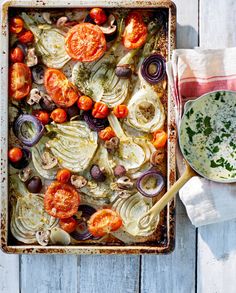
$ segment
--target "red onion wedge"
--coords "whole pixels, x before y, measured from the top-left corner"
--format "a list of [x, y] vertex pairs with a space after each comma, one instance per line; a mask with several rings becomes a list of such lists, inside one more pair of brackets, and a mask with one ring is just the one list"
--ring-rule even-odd
[[105, 118], [106, 119], [101, 119], [93, 117], [91, 113], [92, 112], [84, 112], [84, 114], [83, 116], [85, 121], [91, 130], [96, 131], [100, 131], [106, 128], [109, 124], [108, 120]]
[[99, 238], [95, 238], [89, 231], [88, 228], [87, 223], [93, 213], [94, 214], [96, 211], [96, 209], [88, 205], [80, 205], [78, 211], [78, 212], [82, 212], [81, 218], [77, 219], [76, 218], [77, 224], [76, 230], [71, 233], [70, 232], [71, 237], [75, 239], [76, 240], [82, 240], [93, 239], [97, 239]]
[[17, 138], [25, 145], [29, 147], [33, 146], [34, 145], [39, 141], [43, 134], [44, 128], [43, 124], [36, 117], [32, 115], [26, 114], [21, 114], [15, 121], [13, 127], [13, 131]]
[[166, 61], [164, 58], [164, 57], [159, 54], [153, 54], [144, 59], [144, 60], [141, 67], [141, 73], [144, 79], [148, 82], [152, 84], [156, 84], [164, 78], [166, 71]]
[[161, 192], [165, 185], [165, 182], [163, 176], [157, 171], [152, 169], [142, 174], [138, 179], [136, 183], [136, 186], [139, 192], [144, 196], [148, 197], [152, 197], [156, 196]]

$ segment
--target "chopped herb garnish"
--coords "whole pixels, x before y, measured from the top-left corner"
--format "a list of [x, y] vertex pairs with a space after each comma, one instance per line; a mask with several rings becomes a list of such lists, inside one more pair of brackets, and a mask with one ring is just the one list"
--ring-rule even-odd
[[217, 137], [213, 140], [213, 143], [218, 143], [222, 142], [222, 141], [219, 136], [215, 136]]
[[193, 142], [193, 136], [197, 133], [190, 128], [191, 127], [187, 127], [186, 129], [189, 139], [190, 142]]
[[231, 121], [226, 121], [228, 122], [223, 122], [224, 125], [226, 129], [229, 129], [231, 125]]
[[189, 120], [190, 117], [194, 112], [193, 108], [191, 108], [187, 113], [186, 115]]
[[226, 137], [227, 138], [231, 136], [230, 134], [224, 133], [221, 135], [221, 139], [222, 138]]
[[203, 123], [204, 121], [204, 126], [208, 128], [211, 128], [211, 124], [210, 120], [211, 122], [211, 117], [207, 116], [205, 117]]
[[217, 92], [215, 95], [215, 100], [219, 100], [221, 95], [220, 92]]
[[234, 150], [236, 150], [236, 145], [235, 142], [234, 144], [232, 140], [229, 144], [233, 149]]
[[190, 154], [184, 147], [184, 153], [186, 156]]

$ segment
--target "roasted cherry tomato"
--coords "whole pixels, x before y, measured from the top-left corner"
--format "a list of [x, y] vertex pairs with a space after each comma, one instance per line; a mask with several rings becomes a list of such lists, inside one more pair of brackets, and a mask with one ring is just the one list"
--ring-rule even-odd
[[10, 149], [8, 153], [8, 156], [11, 162], [16, 163], [20, 161], [22, 159], [23, 155], [22, 149], [17, 147], [13, 147], [15, 148]]
[[106, 141], [111, 139], [111, 138], [116, 136], [114, 131], [113, 130], [109, 125], [108, 127], [107, 127], [99, 132], [99, 136], [102, 140]]
[[152, 143], [157, 149], [159, 148], [163, 148], [165, 145], [167, 141], [167, 137], [168, 139], [166, 132], [163, 130], [157, 130], [157, 131], [153, 133], [153, 138]]
[[109, 114], [109, 110], [107, 105], [103, 103], [99, 102], [96, 102], [94, 105], [94, 107], [92, 111], [92, 115], [96, 118], [100, 118], [101, 119], [106, 118]]
[[91, 234], [96, 237], [101, 237], [110, 232], [118, 230], [122, 225], [122, 220], [118, 213], [110, 209], [103, 209], [94, 213], [91, 217], [88, 222], [88, 228]]
[[79, 96], [78, 90], [77, 90], [76, 86], [71, 83], [63, 73], [59, 70], [51, 68], [49, 68], [45, 71], [44, 80], [44, 84], [47, 92], [55, 103], [59, 106], [62, 107], [69, 107], [73, 105], [77, 100]]
[[11, 17], [10, 24], [10, 32], [13, 33], [17, 34], [21, 32], [23, 30], [24, 24], [24, 20], [23, 22], [22, 18], [18, 17], [13, 17], [12, 19]]
[[31, 71], [30, 70], [28, 66], [23, 63], [22, 63], [16, 62], [18, 63], [15, 63], [10, 66], [9, 75], [9, 91], [10, 97], [16, 100], [20, 100], [28, 95], [31, 89], [32, 85]]
[[58, 109], [53, 110], [50, 116], [50, 117], [54, 122], [59, 123], [64, 123], [67, 119], [67, 114], [65, 110], [60, 108], [56, 108]]
[[62, 169], [58, 171], [57, 174], [56, 178], [59, 182], [66, 183], [70, 180], [71, 174], [72, 173], [68, 170], [66, 169]]
[[77, 221], [72, 217], [64, 219], [60, 219], [59, 224], [62, 229], [68, 233], [73, 233], [71, 232], [75, 231], [77, 225]]
[[15, 48], [13, 48], [10, 53], [10, 61], [13, 63], [19, 62], [23, 62], [24, 58], [24, 53], [21, 48], [17, 47]]
[[118, 105], [114, 107], [113, 110], [114, 115], [118, 118], [126, 118], [128, 115], [128, 109], [126, 105]]
[[33, 114], [36, 118], [37, 117], [38, 120], [42, 122], [43, 126], [44, 125], [48, 124], [50, 120], [50, 116], [49, 115], [46, 111], [40, 110], [35, 110], [34, 112], [33, 110]]
[[133, 49], [141, 47], [146, 41], [147, 35], [148, 34], [147, 27], [143, 21], [142, 15], [138, 12], [130, 12], [126, 19], [126, 24], [123, 36], [123, 42], [124, 46], [128, 49]]
[[67, 53], [74, 59], [83, 62], [90, 62], [99, 59], [103, 55], [106, 50], [106, 41], [105, 37], [103, 33], [99, 27], [93, 24], [89, 23], [81, 23], [71, 28], [67, 34], [66, 41], [65, 39], [66, 49]]
[[44, 207], [46, 212], [50, 215], [57, 218], [63, 219], [71, 217], [77, 212], [80, 201], [80, 196], [79, 194], [73, 186], [65, 183], [57, 182], [59, 181], [53, 181], [49, 186], [46, 191], [44, 198]]
[[24, 30], [20, 32], [17, 37], [19, 42], [26, 44], [31, 43], [33, 42], [34, 38], [34, 37], [33, 33], [29, 30]]
[[92, 9], [91, 9], [89, 14], [90, 16], [97, 25], [100, 25], [106, 22], [107, 20], [107, 16], [104, 10], [100, 8], [94, 8]]
[[92, 99], [86, 96], [82, 96], [78, 99], [77, 104], [78, 108], [82, 110], [87, 111], [91, 109], [92, 109], [93, 103]]

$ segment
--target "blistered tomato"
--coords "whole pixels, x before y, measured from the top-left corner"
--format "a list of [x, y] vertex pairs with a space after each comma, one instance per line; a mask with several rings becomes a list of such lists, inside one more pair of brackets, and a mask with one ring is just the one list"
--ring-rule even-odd
[[18, 37], [18, 41], [25, 44], [32, 43], [34, 39], [34, 37], [33, 33], [29, 30], [23, 30], [23, 31], [19, 33]]
[[67, 115], [66, 111], [60, 108], [56, 108], [58, 109], [53, 110], [50, 117], [54, 122], [58, 123], [62, 123], [66, 121], [67, 119]]
[[70, 180], [71, 174], [72, 173], [68, 170], [66, 169], [62, 169], [57, 172], [57, 176], [56, 177], [59, 182], [66, 183]]
[[109, 127], [111, 126], [107, 127], [99, 132], [99, 136], [102, 140], [106, 141], [111, 139], [111, 138], [116, 136], [115, 133], [111, 127]]
[[92, 109], [93, 103], [92, 99], [88, 97], [83, 95], [84, 96], [82, 96], [78, 99], [77, 104], [78, 108], [82, 110], [87, 111], [91, 109]]
[[96, 118], [98, 118], [102, 119], [107, 117], [109, 113], [109, 110], [107, 105], [103, 103], [99, 102], [96, 102], [92, 111], [92, 115]]
[[167, 137], [167, 133], [163, 130], [158, 130], [153, 133], [153, 138], [152, 143], [157, 149], [159, 148], [163, 148], [165, 145], [167, 141], [168, 135]]
[[60, 219], [59, 224], [62, 229], [68, 233], [72, 233], [76, 228], [77, 224], [77, 221], [72, 217], [65, 219]]
[[19, 62], [23, 62], [24, 58], [24, 53], [21, 48], [17, 47], [15, 48], [13, 48], [10, 53], [10, 61], [13, 63]]
[[13, 17], [12, 19], [11, 17], [10, 24], [10, 32], [13, 33], [17, 34], [21, 32], [23, 30], [24, 24], [24, 20], [23, 22], [22, 18], [18, 17]]
[[45, 111], [39, 110], [37, 110], [33, 112], [33, 114], [37, 119], [41, 121], [43, 125], [45, 125], [49, 123], [50, 119], [50, 118], [49, 114]]
[[103, 9], [99, 8], [95, 8], [91, 9], [91, 10], [89, 14], [92, 19], [93, 19], [96, 24], [100, 25], [106, 22], [107, 21], [107, 17], [105, 11]]
[[113, 109], [113, 112], [116, 117], [119, 118], [126, 118], [128, 115], [128, 109], [126, 105], [117, 105], [119, 106], [115, 106]]
[[11, 162], [15, 163], [20, 161], [21, 160], [23, 156], [23, 152], [22, 152], [21, 148], [15, 147], [11, 149], [10, 149], [8, 153], [8, 156]]

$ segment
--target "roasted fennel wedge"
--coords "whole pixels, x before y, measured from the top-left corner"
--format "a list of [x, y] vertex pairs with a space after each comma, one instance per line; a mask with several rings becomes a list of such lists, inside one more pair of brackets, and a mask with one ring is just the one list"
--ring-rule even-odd
[[108, 117], [109, 122], [114, 131], [116, 135], [120, 140], [118, 151], [112, 155], [113, 162], [117, 165], [123, 165], [126, 169], [128, 173], [132, 176], [136, 177], [136, 173], [140, 171], [144, 168], [145, 169], [151, 166], [149, 162], [151, 154], [155, 150], [151, 143], [147, 139], [143, 138], [134, 138], [126, 135], [122, 128], [118, 119], [111, 113]]
[[90, 130], [86, 123], [82, 121], [71, 121], [61, 124], [57, 124], [53, 123], [46, 126], [47, 131], [54, 133], [55, 137], [47, 142], [46, 146], [57, 159], [60, 166], [69, 170], [73, 172], [82, 172], [87, 168], [95, 153], [97, 148], [97, 133]]
[[155, 230], [158, 223], [158, 221], [152, 225], [150, 225], [144, 228], [140, 228], [138, 225], [138, 221], [142, 216], [143, 214], [149, 210], [152, 206], [152, 199], [145, 197], [144, 197], [139, 193], [135, 193], [137, 194], [131, 195], [127, 198], [121, 198], [117, 199], [113, 205], [114, 210], [118, 212], [122, 219], [123, 223], [122, 229], [126, 232], [133, 236], [148, 236], [152, 234]]
[[42, 61], [47, 67], [56, 68], [61, 68], [70, 60], [70, 56], [67, 53], [65, 49], [65, 32], [57, 28], [47, 24], [41, 24], [35, 19], [27, 14], [23, 12], [21, 15], [25, 23], [26, 27], [32, 31], [34, 35], [35, 39], [35, 43], [36, 51], [41, 55]]
[[39, 194], [33, 194], [29, 193], [22, 182], [18, 180], [16, 176], [10, 176], [10, 193], [12, 202], [13, 202], [11, 219], [10, 228], [13, 235], [16, 239], [24, 243], [30, 244], [31, 243], [36, 243], [36, 232], [40, 231], [49, 230], [58, 224], [58, 219], [52, 217], [45, 212], [44, 207], [43, 199], [43, 195]]
[[41, 139], [31, 150], [32, 156], [32, 160], [34, 167], [39, 174], [41, 176], [46, 179], [52, 180], [56, 178], [56, 174], [58, 169], [58, 166], [56, 166], [52, 168], [44, 168], [44, 164], [43, 159], [44, 156], [47, 151], [46, 149], [46, 145], [50, 138], [45, 136], [41, 138]]

